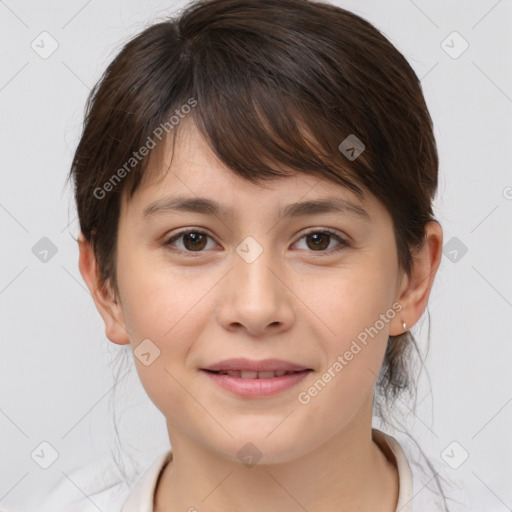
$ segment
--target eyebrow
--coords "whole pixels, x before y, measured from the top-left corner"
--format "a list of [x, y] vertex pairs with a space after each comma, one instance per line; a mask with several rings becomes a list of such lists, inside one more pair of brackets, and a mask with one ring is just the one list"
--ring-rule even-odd
[[[222, 205], [212, 199], [200, 197], [176, 196], [162, 198], [148, 205], [143, 212], [143, 217], [148, 218], [160, 213], [176, 211], [195, 213], [207, 215], [214, 215], [220, 217], [234, 218], [235, 214], [233, 210]], [[370, 221], [371, 218], [367, 211], [360, 206], [349, 201], [338, 197], [327, 197], [329, 198], [293, 203], [289, 204], [279, 212], [279, 218], [294, 217], [335, 212], [349, 213]]]

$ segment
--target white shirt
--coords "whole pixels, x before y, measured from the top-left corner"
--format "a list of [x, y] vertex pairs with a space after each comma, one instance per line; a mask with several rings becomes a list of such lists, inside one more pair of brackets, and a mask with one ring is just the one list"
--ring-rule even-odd
[[[60, 483], [38, 512], [96, 512], [100, 509], [111, 512], [153, 512], [154, 494], [158, 480], [166, 465], [172, 458], [172, 449], [157, 457], [135, 485], [131, 488], [114, 472], [112, 466], [87, 466], [68, 475], [73, 483], [66, 479]], [[457, 493], [457, 503], [449, 499], [453, 495], [448, 495], [444, 487], [448, 508], [444, 505], [436, 483], [435, 473], [423, 472], [425, 463], [420, 461], [411, 448], [408, 459], [402, 447], [395, 438], [373, 427], [372, 436], [383, 452], [397, 467], [399, 479], [399, 493], [397, 506], [395, 512], [471, 512], [472, 510], [461, 490]], [[77, 499], [73, 500], [71, 496], [72, 492]]]

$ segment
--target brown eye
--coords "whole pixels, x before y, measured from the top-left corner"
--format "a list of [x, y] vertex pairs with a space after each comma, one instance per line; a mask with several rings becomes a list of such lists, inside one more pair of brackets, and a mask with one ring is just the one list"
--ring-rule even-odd
[[188, 249], [192, 251], [199, 250], [203, 249], [206, 244], [206, 238], [203, 234], [197, 233], [191, 233], [183, 235], [184, 246]]
[[[317, 229], [306, 233], [299, 239], [298, 243], [304, 239], [305, 241], [306, 251], [320, 253], [331, 254], [341, 250], [349, 246], [350, 244], [336, 233], [326, 229], [321, 230]], [[338, 242], [337, 246], [329, 248], [333, 240]]]
[[329, 246], [331, 235], [320, 232], [315, 233], [306, 235], [306, 239], [310, 239], [312, 242], [311, 244], [307, 243], [308, 247], [314, 250], [325, 250]]
[[[164, 245], [169, 247], [172, 250], [184, 252], [202, 252], [207, 245], [208, 239], [211, 238], [207, 233], [199, 230], [190, 230], [186, 231], [183, 231], [173, 236], [166, 241]], [[180, 239], [182, 240], [181, 245], [183, 247], [175, 247], [174, 243]]]

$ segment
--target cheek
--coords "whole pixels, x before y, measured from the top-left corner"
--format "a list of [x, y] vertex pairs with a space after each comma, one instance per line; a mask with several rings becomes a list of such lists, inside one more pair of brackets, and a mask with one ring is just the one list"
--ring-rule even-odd
[[193, 277], [186, 269], [174, 267], [164, 260], [163, 256], [148, 258], [147, 251], [130, 251], [129, 256], [119, 263], [119, 269], [118, 273], [123, 301], [123, 311], [126, 323], [133, 337], [132, 342], [138, 344], [140, 336], [161, 340], [172, 337], [181, 323], [187, 323], [189, 317], [195, 314], [195, 306], [205, 294], [206, 287], [202, 285], [198, 287], [198, 279]]
[[[329, 275], [322, 276], [322, 279], [306, 280], [302, 281], [300, 288], [296, 288], [298, 296], [303, 298], [305, 304], [315, 316], [310, 316], [312, 322], [316, 315], [315, 324], [324, 326], [323, 337], [332, 349], [341, 350], [361, 333], [365, 332], [377, 324], [377, 331], [382, 331], [383, 337], [387, 339], [387, 332], [389, 328], [389, 321], [395, 314], [394, 310], [390, 311], [394, 298], [394, 290], [393, 286], [395, 275], [387, 265], [385, 261], [375, 258], [359, 265], [336, 269]], [[386, 314], [384, 325], [380, 320]]]
[[310, 428], [319, 432], [326, 429], [333, 434], [343, 425], [347, 424], [353, 415], [372, 400], [375, 383], [381, 368], [388, 340], [389, 323], [396, 313], [389, 305], [386, 295], [377, 293], [368, 296], [360, 291], [349, 295], [337, 294], [337, 299], [329, 301], [326, 311], [325, 322], [335, 332], [326, 335], [323, 328], [323, 348], [325, 352], [325, 362], [315, 380], [299, 390], [298, 403], [311, 420]]
[[[189, 353], [193, 348], [194, 340], [199, 339], [204, 328], [205, 319], [211, 318], [205, 312], [206, 303], [205, 294], [214, 282], [196, 280], [196, 287], [186, 272], [169, 272], [169, 269], [155, 264], [138, 265], [131, 261], [118, 271], [121, 295], [123, 299], [123, 313], [134, 356], [134, 360], [141, 383], [149, 397], [158, 408], [167, 415], [169, 410], [178, 410], [187, 405], [187, 395], [180, 383], [184, 384], [186, 380], [185, 374], [190, 369], [186, 367]], [[147, 353], [151, 355], [144, 357], [140, 356]], [[202, 286], [197, 286], [200, 281]]]
[[157, 279], [152, 279], [146, 274], [145, 278], [135, 285], [131, 293], [126, 294], [127, 299], [123, 305], [126, 323], [129, 328], [130, 340], [134, 350], [142, 340], [149, 339], [159, 348], [167, 363], [173, 367], [184, 366], [184, 360], [195, 339], [199, 338], [205, 319], [209, 317], [204, 312], [206, 301], [200, 302], [204, 295], [204, 290], [192, 287], [188, 290], [177, 280], [173, 280], [170, 285], [161, 277]]
[[322, 282], [316, 281], [313, 287], [304, 285], [298, 293], [307, 298], [305, 302], [315, 314], [308, 313], [311, 322], [319, 327], [316, 334], [319, 340], [323, 340], [323, 347], [325, 351], [324, 376], [318, 384], [317, 389], [329, 388], [321, 400], [343, 400], [345, 405], [358, 400], [370, 391], [375, 382], [382, 364], [387, 344], [390, 323], [395, 316], [399, 314], [393, 306], [394, 294], [393, 282], [396, 276], [392, 271], [394, 263], [393, 257], [382, 253], [379, 257], [361, 259], [360, 264], [338, 269]]

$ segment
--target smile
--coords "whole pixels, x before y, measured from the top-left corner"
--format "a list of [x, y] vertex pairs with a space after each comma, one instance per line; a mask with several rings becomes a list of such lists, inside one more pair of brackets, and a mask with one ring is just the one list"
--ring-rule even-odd
[[299, 371], [245, 371], [229, 370], [221, 371], [201, 370], [215, 385], [223, 390], [235, 395], [245, 398], [261, 398], [273, 396], [283, 392], [295, 386], [305, 378], [312, 370], [307, 369]]

